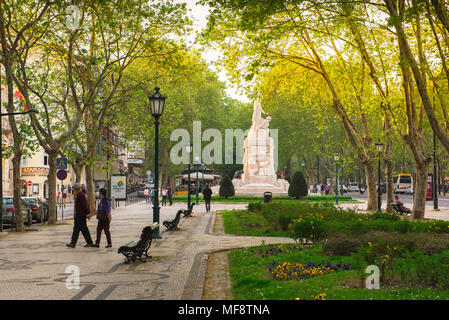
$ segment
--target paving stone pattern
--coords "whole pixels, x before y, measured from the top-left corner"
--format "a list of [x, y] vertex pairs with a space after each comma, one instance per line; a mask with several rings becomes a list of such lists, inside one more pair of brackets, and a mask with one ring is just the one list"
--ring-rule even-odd
[[[154, 257], [145, 263], [124, 264], [124, 257], [116, 252], [118, 247], [131, 241], [138, 239], [143, 227], [152, 223], [152, 206], [142, 202], [114, 210], [111, 225], [113, 247], [105, 249], [106, 239], [103, 232], [100, 248], [84, 248], [84, 239], [81, 234], [75, 249], [68, 248], [64, 245], [69, 242], [74, 222], [69, 220], [58, 226], [32, 226], [39, 231], [20, 234], [11, 233], [0, 239], [0, 299], [61, 299], [65, 300], [142, 299], [201, 299], [204, 283], [208, 253], [222, 250], [255, 246], [265, 243], [289, 243], [294, 241], [288, 238], [248, 237], [213, 234], [212, 229], [216, 212], [206, 213], [203, 205], [194, 208], [193, 216], [189, 218], [181, 218], [180, 231], [166, 232], [165, 227], [161, 227], [162, 240], [154, 240], [149, 253]], [[77, 265], [80, 270], [80, 289], [67, 289], [66, 280], [69, 275], [65, 269], [70, 265]], [[176, 204], [161, 208], [161, 222], [173, 218], [179, 209], [185, 208], [186, 204]], [[212, 210], [237, 209], [245, 208], [246, 204], [212, 204]], [[96, 236], [96, 219], [92, 218], [88, 225], [93, 241]]]

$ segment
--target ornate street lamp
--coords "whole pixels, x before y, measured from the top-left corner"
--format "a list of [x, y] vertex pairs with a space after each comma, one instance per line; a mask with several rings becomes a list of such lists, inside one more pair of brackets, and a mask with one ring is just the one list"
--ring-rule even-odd
[[[155, 119], [155, 170], [154, 168], [155, 175], [155, 179], [154, 186], [155, 184], [156, 194], [153, 209], [153, 222], [160, 224], [159, 223], [159, 213], [160, 209], [159, 204], [159, 159], [158, 160], [159, 152], [159, 118], [162, 114], [164, 110], [166, 97], [165, 97], [159, 93], [160, 88], [156, 87], [153, 95], [149, 96], [150, 110], [152, 115]], [[159, 227], [154, 230], [153, 235], [153, 239], [161, 239], [159, 231]]]
[[381, 181], [381, 164], [380, 162], [381, 154], [383, 150], [383, 144], [382, 144], [379, 139], [375, 146], [378, 153], [378, 196], [378, 201], [377, 212], [381, 212], [381, 197], [382, 193], [380, 181]]
[[198, 172], [200, 161], [200, 155], [196, 154], [194, 156], [194, 164], [196, 171], [196, 204], [197, 206], [199, 202], [198, 195]]
[[193, 146], [191, 143], [187, 145], [186, 146], [186, 150], [188, 154], [189, 159], [188, 164], [188, 203], [187, 210], [189, 210], [191, 202], [190, 188], [191, 182], [190, 178], [190, 174], [191, 166], [190, 168], [191, 160], [191, 156], [190, 156], [192, 152]]
[[339, 156], [337, 153], [335, 156], [334, 154], [334, 158], [336, 165], [336, 203], [338, 206], [338, 198], [339, 190], [338, 192], [339, 187], [338, 178], [338, 166]]

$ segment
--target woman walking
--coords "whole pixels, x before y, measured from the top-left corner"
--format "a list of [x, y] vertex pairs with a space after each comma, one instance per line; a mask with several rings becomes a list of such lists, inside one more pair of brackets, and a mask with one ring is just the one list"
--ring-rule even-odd
[[106, 189], [104, 188], [99, 189], [100, 201], [97, 210], [93, 213], [88, 216], [89, 220], [92, 216], [97, 215], [98, 222], [97, 227], [97, 236], [96, 241], [93, 247], [99, 247], [101, 236], [101, 232], [104, 230], [107, 239], [107, 243], [106, 248], [112, 247], [111, 235], [109, 230], [110, 226], [111, 216], [111, 203], [110, 199], [106, 195]]

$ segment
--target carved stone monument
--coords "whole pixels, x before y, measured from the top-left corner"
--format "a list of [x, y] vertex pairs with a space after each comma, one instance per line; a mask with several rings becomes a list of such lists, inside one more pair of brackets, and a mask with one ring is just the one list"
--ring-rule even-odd
[[233, 179], [234, 186], [236, 195], [263, 195], [264, 192], [269, 191], [274, 195], [288, 195], [288, 182], [283, 179], [278, 179], [274, 167], [274, 143], [269, 134], [269, 123], [272, 118], [268, 116], [264, 119], [261, 115], [265, 113], [261, 106], [260, 100], [256, 100], [254, 104], [254, 109], [252, 119], [252, 125], [244, 142], [244, 151], [243, 173], [240, 179]]

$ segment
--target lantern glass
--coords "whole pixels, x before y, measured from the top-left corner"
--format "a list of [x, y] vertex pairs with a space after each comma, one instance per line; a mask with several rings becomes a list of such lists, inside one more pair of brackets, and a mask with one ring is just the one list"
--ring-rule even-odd
[[156, 87], [155, 89], [155, 93], [149, 97], [150, 106], [150, 110], [153, 117], [160, 117], [162, 114], [164, 110], [166, 97], [165, 97], [159, 93], [160, 88]]
[[382, 152], [383, 148], [383, 144], [379, 142], [380, 143], [376, 143], [376, 149], [378, 152]]
[[193, 146], [191, 144], [187, 144], [185, 148], [186, 148], [186, 152], [190, 154], [192, 151]]
[[199, 164], [200, 162], [200, 156], [197, 154], [195, 154], [194, 157], [194, 162], [195, 164]]

